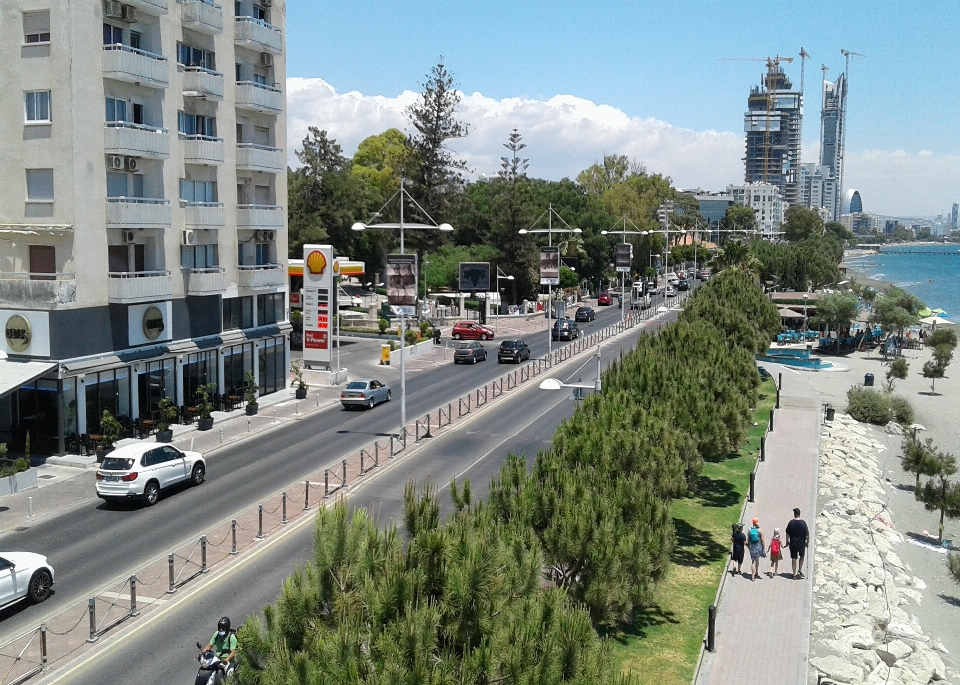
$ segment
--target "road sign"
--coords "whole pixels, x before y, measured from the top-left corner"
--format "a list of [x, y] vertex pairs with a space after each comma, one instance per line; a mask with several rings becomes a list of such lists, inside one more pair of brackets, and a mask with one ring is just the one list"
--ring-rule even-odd
[[616, 271], [619, 273], [630, 273], [633, 257], [633, 246], [629, 243], [621, 243], [616, 245], [615, 260]]

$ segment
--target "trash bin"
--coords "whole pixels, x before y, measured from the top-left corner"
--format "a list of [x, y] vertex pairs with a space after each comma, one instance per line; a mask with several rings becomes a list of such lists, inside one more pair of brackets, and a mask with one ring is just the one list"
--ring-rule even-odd
[[874, 384], [874, 373], [866, 373], [864, 377], [864, 386], [868, 387], [872, 387]]
[[831, 422], [835, 419], [835, 408], [828, 404], [826, 407], [826, 421]]

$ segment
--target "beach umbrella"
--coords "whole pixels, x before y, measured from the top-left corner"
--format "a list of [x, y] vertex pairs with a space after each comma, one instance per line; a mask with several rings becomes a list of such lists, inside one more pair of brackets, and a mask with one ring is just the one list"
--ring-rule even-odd
[[937, 308], [932, 310], [931, 310], [933, 314], [941, 315], [945, 315], [947, 313], [941, 308]]
[[928, 308], [929, 307], [924, 306], [917, 312], [918, 316], [923, 317], [927, 317], [934, 313], [933, 311]]
[[948, 326], [956, 325], [956, 323], [947, 319], [938, 317], [936, 323], [941, 326]]
[[803, 318], [803, 315], [792, 310], [787, 308], [783, 308], [778, 310], [781, 319], [786, 319]]

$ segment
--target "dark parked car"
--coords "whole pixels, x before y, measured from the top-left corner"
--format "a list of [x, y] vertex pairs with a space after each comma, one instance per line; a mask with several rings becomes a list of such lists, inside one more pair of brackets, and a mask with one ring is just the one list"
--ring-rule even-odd
[[575, 313], [575, 322], [588, 322], [596, 320], [596, 312], [590, 307], [579, 307]]
[[569, 319], [558, 319], [554, 324], [552, 331], [552, 340], [571, 340], [579, 337], [580, 332], [577, 323]]
[[480, 342], [473, 341], [471, 342], [465, 342], [458, 344], [454, 354], [454, 363], [458, 364], [462, 362], [472, 364], [481, 361], [487, 360], [487, 351]]
[[511, 362], [518, 364], [525, 360], [530, 359], [530, 347], [521, 339], [514, 339], [512, 340], [504, 340], [501, 344], [498, 353], [498, 363]]
[[598, 306], [608, 306], [612, 305], [612, 298], [609, 292], [602, 292], [598, 295], [597, 302]]
[[678, 291], [689, 291], [691, 287], [689, 281], [685, 280], [680, 280], [676, 287]]

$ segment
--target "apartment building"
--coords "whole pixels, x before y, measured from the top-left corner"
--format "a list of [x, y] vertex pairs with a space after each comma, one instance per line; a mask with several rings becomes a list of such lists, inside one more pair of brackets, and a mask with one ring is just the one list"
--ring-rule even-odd
[[33, 453], [63, 453], [80, 435], [98, 433], [104, 409], [133, 426], [155, 418], [160, 399], [168, 397], [190, 418], [200, 385], [215, 384], [218, 397], [240, 396], [247, 371], [253, 373], [262, 395], [285, 388], [289, 356], [286, 269], [285, 79], [284, 40], [285, 0], [240, 0], [219, 5], [209, 0], [18, 0], [0, 4], [0, 152], [0, 322], [5, 326], [0, 348], [9, 358], [0, 363], [0, 441], [20, 450], [29, 434]]
[[779, 186], [772, 184], [759, 182], [741, 185], [727, 184], [726, 195], [732, 197], [734, 202], [749, 207], [754, 210], [759, 231], [764, 239], [773, 240], [778, 238], [783, 220], [785, 209], [785, 204]]

